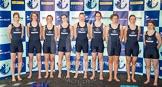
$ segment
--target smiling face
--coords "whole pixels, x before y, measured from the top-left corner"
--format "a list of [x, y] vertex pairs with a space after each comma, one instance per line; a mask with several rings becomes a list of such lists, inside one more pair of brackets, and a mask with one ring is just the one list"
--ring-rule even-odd
[[136, 20], [136, 17], [135, 16], [131, 16], [129, 19], [129, 20], [131, 24], [135, 24]]
[[79, 17], [80, 22], [81, 21], [85, 21], [85, 17], [86, 18], [84, 14], [80, 14]]
[[33, 13], [32, 12], [31, 18], [33, 21], [37, 21], [38, 17], [37, 14]]
[[13, 20], [16, 22], [19, 21], [20, 18], [18, 14], [16, 14], [13, 16]]
[[62, 22], [67, 22], [68, 20], [68, 18], [64, 15], [62, 15], [61, 18]]
[[100, 21], [101, 19], [101, 14], [100, 13], [96, 13], [95, 18], [96, 21]]
[[53, 17], [48, 15], [46, 19], [46, 20], [48, 24], [51, 23], [52, 23], [53, 19]]
[[113, 16], [111, 20], [112, 20], [113, 23], [118, 23], [118, 16]]
[[148, 23], [148, 27], [147, 25], [149, 31], [150, 30], [151, 30], [155, 28], [154, 24], [152, 23]]

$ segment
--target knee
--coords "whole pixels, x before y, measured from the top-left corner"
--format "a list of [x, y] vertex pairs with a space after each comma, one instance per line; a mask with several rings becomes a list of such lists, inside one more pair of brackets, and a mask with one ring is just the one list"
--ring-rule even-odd
[[22, 59], [20, 57], [18, 60], [18, 63], [22, 63]]
[[132, 61], [132, 65], [135, 66], [136, 65], [136, 61]]
[[150, 69], [151, 64], [150, 66], [150, 64], [146, 64], [146, 69]]

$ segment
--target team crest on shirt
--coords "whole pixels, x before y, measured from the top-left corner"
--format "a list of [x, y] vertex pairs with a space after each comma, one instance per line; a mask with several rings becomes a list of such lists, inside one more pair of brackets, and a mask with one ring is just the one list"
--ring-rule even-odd
[[85, 28], [80, 28], [80, 32], [81, 30], [83, 33], [84, 29]]
[[96, 28], [96, 31], [99, 32], [101, 30], [98, 28]]
[[150, 8], [155, 8], [158, 4], [158, 0], [148, 0], [148, 2], [146, 3], [149, 9]]
[[135, 31], [132, 31], [131, 34], [134, 35], [135, 33]]
[[66, 29], [63, 29], [63, 32], [66, 32]]
[[37, 31], [37, 29], [35, 28], [33, 28], [33, 31]]
[[48, 31], [48, 33], [52, 33], [52, 31]]
[[20, 29], [18, 28], [15, 29], [16, 31], [20, 31]]
[[6, 9], [9, 5], [9, 0], [0, 0], [0, 6], [1, 8]]
[[112, 30], [112, 33], [117, 33], [117, 31], [116, 30]]
[[153, 39], [150, 37], [148, 37], [147, 40], [150, 41]]

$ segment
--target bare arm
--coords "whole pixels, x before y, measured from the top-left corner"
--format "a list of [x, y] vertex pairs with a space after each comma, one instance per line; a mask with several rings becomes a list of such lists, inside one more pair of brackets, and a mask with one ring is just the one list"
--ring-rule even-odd
[[125, 27], [124, 32], [124, 41], [126, 44], [127, 39], [127, 35], [128, 27]]
[[93, 38], [92, 33], [92, 29], [93, 25], [91, 24], [89, 29], [90, 33], [89, 32], [90, 36], [89, 34], [91, 40]]
[[156, 37], [158, 41], [157, 49], [159, 49], [161, 46], [162, 41], [161, 43], [161, 37], [159, 33], [157, 31], [156, 33]]
[[8, 27], [7, 33], [8, 31], [7, 36], [10, 43], [11, 41], [11, 35], [10, 37], [11, 31], [11, 27], [12, 29], [11, 23]]
[[57, 32], [57, 28], [58, 27], [54, 26], [55, 33], [54, 31], [55, 35], [54, 38], [55, 42], [57, 39], [57, 35], [58, 37]]
[[59, 25], [56, 27], [57, 31], [57, 39], [61, 38], [60, 37], [60, 25]]
[[74, 33], [73, 31], [74, 35], [75, 40], [77, 37], [76, 28], [77, 30], [77, 24], [78, 23], [74, 24]]
[[22, 29], [21, 38], [23, 38], [24, 34], [24, 25], [21, 25]]
[[109, 34], [108, 36], [109, 32], [109, 26], [106, 26], [105, 31], [105, 37], [107, 45], [108, 43], [108, 38]]
[[45, 25], [42, 30], [42, 35], [44, 41], [45, 39]]
[[139, 40], [140, 36], [140, 32], [141, 32], [140, 26], [138, 26], [138, 35], [137, 39]]
[[73, 26], [70, 25], [70, 40], [72, 41], [74, 31]]
[[145, 37], [146, 32], [144, 32], [143, 36], [143, 40], [144, 46], [146, 46]]
[[42, 36], [43, 32], [42, 34], [43, 28], [41, 23], [39, 23], [40, 31], [40, 39], [42, 39]]
[[28, 38], [30, 38], [30, 34], [29, 31], [30, 33], [29, 26], [30, 28], [30, 23], [28, 23], [27, 26], [27, 34]]
[[90, 34], [90, 30], [91, 26], [90, 28], [91, 25], [88, 23], [87, 22], [88, 34], [88, 41], [91, 37]]
[[123, 27], [124, 26], [120, 25], [120, 41], [121, 43], [124, 35], [123, 34]]
[[105, 39], [105, 31], [106, 27], [107, 26], [103, 25], [103, 42]]

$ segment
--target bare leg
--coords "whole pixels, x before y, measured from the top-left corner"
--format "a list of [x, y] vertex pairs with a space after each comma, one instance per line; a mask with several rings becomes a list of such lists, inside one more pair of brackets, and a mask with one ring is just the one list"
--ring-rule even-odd
[[41, 59], [41, 54], [39, 53], [37, 53], [36, 56], [38, 64], [38, 79], [41, 79], [42, 78], [41, 73], [41, 68], [42, 64]]
[[30, 79], [32, 77], [32, 73], [33, 63], [33, 53], [29, 53], [29, 76], [26, 78]]
[[136, 65], [137, 57], [133, 57], [132, 62], [132, 81], [135, 82], [136, 82], [135, 78], [134, 78], [136, 67]]
[[58, 66], [59, 71], [58, 78], [61, 78], [62, 70], [62, 61], [64, 53], [63, 52], [59, 52], [59, 55]]
[[12, 77], [12, 81], [15, 82], [16, 81], [14, 73], [15, 71], [15, 63], [16, 57], [16, 53], [11, 53], [11, 67], [10, 65], [11, 69]]
[[158, 59], [152, 59], [154, 68], [155, 77], [153, 85], [156, 86], [158, 86], [158, 81], [159, 71], [158, 67], [159, 61]]
[[70, 78], [70, 52], [67, 52], [66, 55], [66, 60], [67, 72], [66, 78]]
[[54, 54], [50, 54], [50, 71], [51, 69], [50, 74], [50, 78], [53, 78], [54, 76], [53, 74], [54, 70], [53, 72], [54, 68], [54, 61], [55, 55]]
[[146, 71], [147, 79], [144, 83], [144, 84], [148, 84], [150, 81], [150, 70], [151, 60], [149, 58], [145, 58], [146, 67]]
[[118, 70], [119, 57], [120, 56], [114, 56], [114, 77], [115, 81], [120, 82], [120, 81], [117, 76]]
[[22, 52], [19, 52], [18, 55], [18, 76], [17, 76], [19, 81], [23, 80], [22, 79], [20, 76], [21, 71], [22, 67]]
[[113, 65], [113, 56], [109, 56], [108, 62], [109, 64], [109, 77], [108, 81], [111, 82], [112, 81], [112, 77]]
[[76, 65], [75, 66], [76, 72], [74, 76], [74, 78], [77, 78], [78, 76], [78, 70], [80, 62], [80, 53], [78, 52], [76, 52]]
[[87, 74], [88, 66], [88, 53], [84, 53], [84, 63], [85, 61], [84, 66], [84, 71], [85, 69], [84, 73], [84, 77], [82, 78], [87, 78]]
[[48, 68], [49, 64], [48, 66], [49, 55], [50, 54], [46, 53], [44, 54], [45, 64], [46, 76], [45, 74], [44, 78], [48, 78]]
[[100, 70], [100, 75], [99, 79], [102, 80], [103, 80], [103, 53], [98, 53], [99, 60]]
[[95, 74], [96, 66], [96, 53], [92, 53], [92, 76], [90, 78], [91, 80], [95, 78]]
[[130, 75], [130, 65], [131, 57], [130, 56], [126, 56], [126, 64], [127, 76], [127, 82], [131, 82]]

